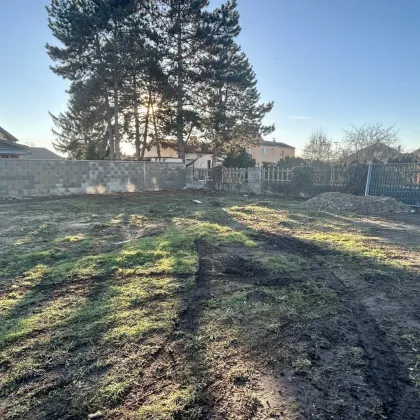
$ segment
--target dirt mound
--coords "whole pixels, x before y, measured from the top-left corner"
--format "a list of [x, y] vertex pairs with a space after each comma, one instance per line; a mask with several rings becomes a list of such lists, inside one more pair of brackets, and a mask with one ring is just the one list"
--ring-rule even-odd
[[332, 192], [328, 192], [319, 195], [305, 202], [301, 206], [304, 208], [314, 211], [343, 212], [348, 212], [362, 214], [367, 214], [376, 215], [394, 213], [407, 212], [411, 211], [410, 207], [405, 205], [390, 197], [363, 197], [340, 193]]

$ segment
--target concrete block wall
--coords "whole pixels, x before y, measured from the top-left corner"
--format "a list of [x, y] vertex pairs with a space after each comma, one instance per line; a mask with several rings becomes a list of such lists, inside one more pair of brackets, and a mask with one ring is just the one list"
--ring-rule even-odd
[[151, 162], [99, 161], [36, 160], [0, 159], [0, 197], [23, 196], [62, 195], [85, 193], [90, 194], [100, 194], [114, 192], [131, 192], [174, 189], [180, 189], [186, 187], [186, 172], [185, 165], [181, 163]]

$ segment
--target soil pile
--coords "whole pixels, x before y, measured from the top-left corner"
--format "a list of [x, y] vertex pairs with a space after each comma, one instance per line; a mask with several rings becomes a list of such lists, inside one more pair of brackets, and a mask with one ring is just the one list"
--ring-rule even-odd
[[309, 210], [316, 211], [341, 212], [349, 212], [359, 214], [365, 214], [376, 215], [406, 212], [411, 212], [410, 207], [390, 197], [363, 197], [340, 193], [332, 192], [328, 192], [319, 195], [303, 203], [301, 206]]

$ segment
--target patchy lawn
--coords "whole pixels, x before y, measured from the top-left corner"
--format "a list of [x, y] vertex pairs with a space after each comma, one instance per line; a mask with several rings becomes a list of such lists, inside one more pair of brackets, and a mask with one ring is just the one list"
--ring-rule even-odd
[[185, 191], [174, 193], [154, 193], [29, 200], [0, 204], [0, 417], [7, 419], [83, 419], [99, 410], [106, 419], [405, 419], [420, 419], [420, 215], [397, 215], [387, 218], [363, 218], [350, 215], [312, 214], [302, 210], [297, 202]]

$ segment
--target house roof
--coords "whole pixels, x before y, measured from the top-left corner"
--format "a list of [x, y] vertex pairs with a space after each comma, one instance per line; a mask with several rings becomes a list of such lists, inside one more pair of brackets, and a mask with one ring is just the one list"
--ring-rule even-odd
[[0, 139], [0, 154], [3, 155], [23, 155], [30, 154], [29, 147], [24, 145], [18, 144], [13, 141], [6, 140], [2, 139]]
[[7, 140], [14, 142], [18, 142], [18, 139], [4, 129], [0, 126], [0, 133], [2, 133], [6, 139]]
[[356, 160], [360, 158], [367, 161], [376, 159], [380, 160], [398, 156], [400, 153], [400, 151], [385, 144], [381, 142], [377, 142], [362, 149], [348, 156], [345, 160], [349, 161], [352, 160]]
[[[184, 147], [185, 153], [196, 153], [211, 154], [212, 152], [210, 146], [205, 144], [199, 145], [194, 145], [186, 144]], [[178, 150], [178, 147], [176, 143], [166, 142], [161, 142], [160, 144], [162, 148], [170, 148], [176, 151]]]
[[412, 153], [415, 155], [416, 155], [420, 156], [420, 148], [416, 150]]
[[32, 154], [22, 156], [22, 159], [29, 160], [59, 160], [63, 159], [62, 157], [46, 148], [42, 147], [29, 147], [29, 152]]
[[281, 142], [273, 141], [269, 141], [261, 140], [260, 143], [261, 146], [265, 146], [276, 147], [288, 148], [295, 149], [295, 147], [291, 146]]

